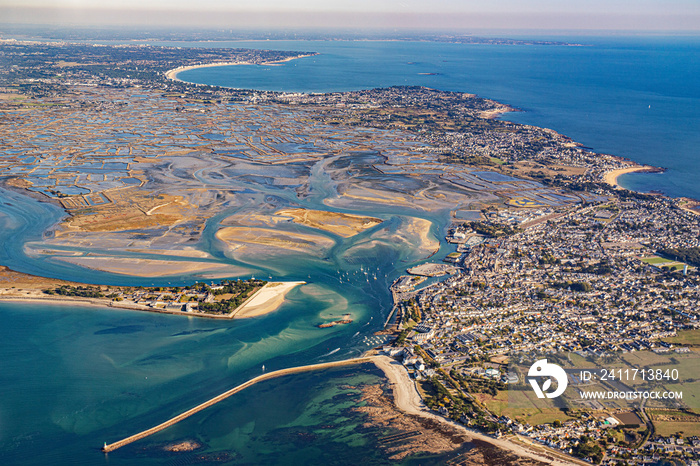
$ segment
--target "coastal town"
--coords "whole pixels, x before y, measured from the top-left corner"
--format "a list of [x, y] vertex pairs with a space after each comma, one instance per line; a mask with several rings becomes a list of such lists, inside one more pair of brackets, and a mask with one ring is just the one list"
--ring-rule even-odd
[[[453, 248], [443, 259], [428, 236], [430, 222], [419, 217], [398, 222], [421, 252], [410, 260], [429, 257], [393, 282], [394, 310], [381, 333], [396, 339], [377, 349], [406, 367], [427, 410], [475, 431], [566, 461], [602, 464], [654, 464], [663, 459], [700, 463], [700, 382], [697, 377], [700, 324], [700, 225], [697, 200], [626, 191], [614, 183], [620, 173], [663, 170], [591, 151], [553, 130], [501, 121], [495, 117], [517, 109], [470, 94], [407, 86], [319, 95], [229, 89], [178, 82], [177, 69], [224, 63], [273, 63], [315, 54], [304, 52], [89, 45], [4, 41], [2, 58], [12, 66], [0, 67], [0, 122], [14, 131], [2, 142], [3, 185], [61, 205], [69, 219], [24, 247], [28, 254], [93, 270], [147, 277], [194, 272], [232, 276], [254, 273], [239, 264], [301, 253], [322, 262], [345, 239], [386, 227], [387, 219], [342, 213], [355, 207], [414, 204], [425, 210], [448, 209], [451, 222], [444, 238]], [[202, 317], [231, 318], [265, 315], [280, 306], [286, 293], [303, 282], [275, 282], [256, 279], [167, 287], [111, 287], [40, 281], [13, 290], [14, 272], [6, 270], [0, 299], [93, 299], [108, 306]], [[547, 357], [564, 367], [575, 395], [553, 404], [537, 399], [525, 380], [530, 362]], [[299, 199], [313, 196], [312, 170], [329, 152], [336, 159], [330, 170], [341, 194], [322, 205], [338, 212], [303, 209], [274, 197], [285, 186]], [[264, 211], [226, 216], [214, 237], [227, 247], [219, 257], [192, 248], [203, 234], [207, 220], [240, 201], [241, 193], [263, 184]], [[683, 399], [645, 402], [584, 400], [578, 394], [591, 388], [622, 391], [658, 389], [683, 391]], [[661, 381], [605, 381], [600, 369], [679, 370], [679, 376]], [[322, 329], [354, 324], [353, 315], [344, 310], [313, 324]], [[360, 148], [382, 154], [360, 165], [338, 159], [342, 153]], [[374, 243], [402, 241], [400, 234], [371, 237]], [[217, 186], [224, 177], [235, 180], [237, 190]], [[376, 183], [377, 174], [400, 181]], [[63, 118], [80, 124], [58, 128]], [[242, 169], [222, 168], [233, 159]], [[581, 372], [590, 371], [595, 377], [583, 381]], [[75, 141], [95, 141], [75, 149]]]
[[[696, 213], [679, 208], [673, 200], [658, 196], [621, 200], [611, 193], [611, 202], [529, 212], [505, 209], [483, 213], [483, 219], [455, 225], [447, 239], [457, 245], [459, 271], [440, 283], [410, 291], [415, 283], [400, 278], [394, 286], [400, 301], [396, 325], [401, 331], [400, 339], [412, 345], [386, 351], [403, 356], [404, 363], [414, 371], [414, 377], [445, 385], [451, 400], [438, 406], [445, 414], [471, 425], [474, 421], [464, 414], [464, 400], [454, 400], [459, 396], [472, 398], [459, 380], [486, 380], [495, 396], [480, 397], [487, 414], [478, 421], [499, 435], [509, 432], [530, 437], [540, 443], [598, 463], [605, 459], [605, 464], [647, 464], [666, 456], [694, 462], [700, 458], [697, 430], [674, 433], [672, 423], [652, 421], [651, 412], [666, 413], [656, 421], [673, 419], [672, 414], [693, 423], [700, 420], [693, 410], [695, 401], [669, 403], [652, 408], [637, 403], [585, 406], [580, 402], [540, 417], [551, 422], [534, 426], [526, 421], [529, 407], [545, 413], [534, 403], [498, 416], [499, 392], [510, 394], [511, 387], [523, 381], [527, 371], [512, 362], [534, 355], [574, 354], [578, 365], [568, 357], [560, 361], [569, 371], [573, 386], [579, 384], [572, 366], [603, 367], [615, 360], [630, 363], [626, 355], [636, 354], [633, 367], [675, 367], [671, 361], [682, 361], [692, 373], [700, 362], [694, 349], [695, 337], [685, 340], [678, 335], [697, 335], [700, 328], [700, 282], [695, 261], [681, 262], [672, 252], [697, 251], [700, 232]], [[695, 382], [681, 385], [686, 394], [694, 393]], [[416, 350], [427, 357], [416, 358]]]

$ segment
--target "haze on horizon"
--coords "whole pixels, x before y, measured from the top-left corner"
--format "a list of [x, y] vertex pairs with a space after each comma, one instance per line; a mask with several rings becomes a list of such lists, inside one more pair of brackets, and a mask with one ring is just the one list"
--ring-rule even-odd
[[332, 2], [325, 0], [260, 0], [254, 3], [238, 0], [122, 0], [0, 0], [0, 22], [5, 23], [98, 26], [115, 25], [150, 26], [158, 27], [169, 26], [258, 28], [292, 28], [439, 29], [507, 29], [566, 30], [669, 31], [700, 32], [700, 1], [694, 0], [586, 0], [581, 1], [563, 0], [500, 0], [496, 3], [473, 0], [441, 0], [429, 3], [421, 0], [340, 0]]

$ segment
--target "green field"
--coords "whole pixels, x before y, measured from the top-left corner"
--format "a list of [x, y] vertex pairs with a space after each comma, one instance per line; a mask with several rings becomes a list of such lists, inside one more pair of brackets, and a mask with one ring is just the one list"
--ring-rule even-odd
[[[700, 354], [693, 352], [681, 354], [675, 353], [669, 353], [669, 360], [666, 362], [657, 363], [647, 365], [653, 368], [672, 369], [677, 369], [679, 373], [679, 378], [680, 382], [690, 379], [696, 379], [700, 374]], [[672, 357], [674, 361], [670, 361]]]
[[638, 351], [634, 352], [626, 353], [622, 355], [622, 359], [628, 363], [641, 369], [647, 367], [654, 365], [657, 366], [662, 365], [671, 364], [671, 356], [675, 355], [675, 353], [658, 354], [650, 351]]
[[651, 265], [662, 268], [668, 267], [675, 271], [683, 270], [686, 264], [685, 263], [657, 256], [649, 256], [651, 257], [641, 258], [642, 262]]
[[676, 345], [687, 345], [696, 346], [700, 345], [700, 329], [695, 329], [693, 330], [683, 330], [678, 332], [677, 336], [670, 338], [664, 339], [666, 342], [675, 344]]
[[649, 256], [651, 257], [641, 258], [642, 262], [653, 265], [656, 265], [675, 262], [675, 261], [664, 258], [657, 256]]
[[669, 436], [682, 431], [684, 436], [700, 436], [700, 422], [667, 422], [663, 421], [659, 422], [655, 421], [653, 422], [656, 434], [664, 436]]
[[495, 397], [485, 394], [474, 394], [490, 411], [497, 415], [505, 415], [512, 418], [535, 425], [546, 423], [550, 423], [557, 419], [563, 422], [571, 418], [558, 408], [552, 407], [551, 400], [539, 400], [531, 390], [507, 390], [498, 392]]

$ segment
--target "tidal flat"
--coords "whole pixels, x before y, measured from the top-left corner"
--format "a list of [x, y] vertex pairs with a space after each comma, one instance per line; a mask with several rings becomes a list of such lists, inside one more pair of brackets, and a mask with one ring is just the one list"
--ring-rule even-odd
[[[291, 290], [278, 310], [268, 315], [225, 323], [202, 323], [178, 316], [140, 316], [131, 310], [103, 316], [98, 312], [58, 308], [33, 316], [45, 336], [54, 333], [60, 341], [45, 350], [63, 356], [74, 369], [57, 378], [41, 379], [49, 392], [79, 381], [85, 388], [50, 407], [52, 429], [39, 427], [47, 418], [35, 413], [18, 432], [41, 432], [36, 437], [13, 437], [5, 450], [19, 458], [42, 441], [64, 442], [72, 448], [58, 448], [54, 454], [64, 463], [76, 456], [91, 463], [96, 451], [75, 452], [150, 427], [260, 373], [262, 364], [269, 370], [356, 356], [386, 340], [373, 333], [380, 330], [393, 305], [389, 286], [406, 269], [455, 250], [442, 240], [457, 211], [479, 209], [502, 200], [492, 192], [523, 189], [520, 180], [489, 180], [488, 173], [445, 163], [412, 133], [326, 124], [313, 117], [314, 110], [291, 106], [201, 102], [184, 97], [141, 90], [73, 88], [70, 97], [58, 98], [57, 105], [12, 112], [10, 146], [16, 155], [4, 158], [1, 166], [11, 174], [8, 194], [21, 209], [2, 208], [9, 246], [16, 252], [8, 258], [10, 267], [47, 276], [91, 283], [168, 285], [224, 277], [251, 277], [308, 283]], [[50, 152], [31, 138], [49, 122], [56, 145]], [[221, 424], [211, 412], [194, 431], [200, 436]], [[68, 354], [81, 354], [96, 346], [102, 350], [86, 360], [73, 361]], [[221, 441], [192, 443], [214, 446], [239, 443], [223, 431]], [[116, 453], [109, 461], [138, 461], [128, 451]], [[115, 388], [91, 398], [86, 395], [109, 381]], [[340, 449], [367, 444], [361, 435]], [[347, 319], [350, 324], [319, 328], [320, 324]], [[276, 433], [259, 440], [267, 446], [276, 444]], [[254, 435], [256, 425], [233, 427]], [[540, 194], [557, 191], [529, 183]], [[34, 306], [12, 305], [12, 315]], [[150, 328], [173, 325], [166, 334]], [[28, 214], [43, 220], [34, 224]], [[76, 318], [85, 321], [74, 330]], [[83, 337], [93, 334], [100, 342]]]

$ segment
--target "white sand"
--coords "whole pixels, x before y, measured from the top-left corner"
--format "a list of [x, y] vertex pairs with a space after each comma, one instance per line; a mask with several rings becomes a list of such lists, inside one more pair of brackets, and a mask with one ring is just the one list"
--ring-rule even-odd
[[284, 301], [286, 294], [298, 285], [307, 283], [299, 280], [299, 282], [274, 282], [268, 283], [256, 293], [233, 313], [233, 318], [243, 318], [259, 316], [275, 311]]
[[604, 175], [604, 181], [608, 184], [617, 188], [621, 188], [617, 181], [618, 177], [624, 174], [637, 172], [641, 172], [649, 170], [649, 167], [638, 166], [633, 167], [625, 168], [608, 171]]

